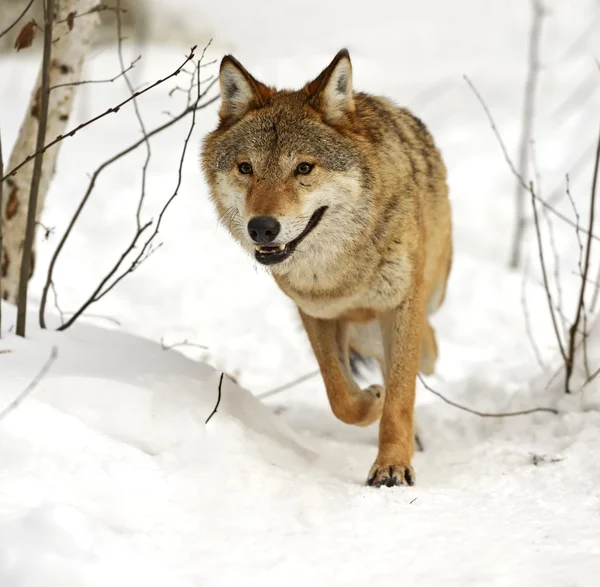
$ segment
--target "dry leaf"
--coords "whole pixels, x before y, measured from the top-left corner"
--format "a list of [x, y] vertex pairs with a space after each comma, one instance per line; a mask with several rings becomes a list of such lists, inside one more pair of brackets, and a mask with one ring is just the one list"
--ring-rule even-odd
[[19, 52], [21, 49], [30, 48], [34, 40], [37, 30], [37, 25], [34, 19], [25, 24], [20, 31], [15, 41], [14, 48]]
[[74, 25], [75, 11], [72, 11], [68, 14], [67, 19], [67, 23], [69, 30], [72, 30]]

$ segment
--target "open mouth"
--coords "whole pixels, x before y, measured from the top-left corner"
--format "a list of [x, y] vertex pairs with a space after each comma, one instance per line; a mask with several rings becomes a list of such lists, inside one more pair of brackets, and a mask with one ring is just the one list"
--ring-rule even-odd
[[271, 246], [259, 245], [255, 246], [255, 257], [257, 261], [264, 265], [272, 265], [280, 263], [289, 257], [294, 251], [300, 243], [319, 223], [328, 207], [324, 206], [315, 211], [311, 217], [305, 228], [299, 236], [286, 244]]

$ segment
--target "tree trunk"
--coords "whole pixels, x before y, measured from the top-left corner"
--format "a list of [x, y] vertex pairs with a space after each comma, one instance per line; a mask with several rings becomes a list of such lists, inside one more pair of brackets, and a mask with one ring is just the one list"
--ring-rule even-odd
[[[49, 107], [46, 136], [48, 140], [64, 133], [72, 109], [76, 85], [55, 86], [80, 81], [84, 60], [91, 43], [93, 31], [100, 21], [97, 12], [83, 15], [99, 4], [96, 0], [58, 0], [53, 37], [52, 59], [50, 67], [50, 88]], [[19, 282], [19, 277], [34, 162], [32, 160], [11, 177], [5, 180], [4, 201], [1, 217], [3, 229], [3, 245], [0, 257], [0, 270], [2, 274], [1, 298], [16, 304]], [[34, 153], [39, 121], [39, 110], [41, 98], [41, 70], [9, 161], [4, 170], [8, 172], [30, 155]], [[45, 153], [37, 203], [36, 220], [39, 220], [54, 171], [61, 141]], [[30, 277], [33, 272], [35, 254], [33, 250]], [[68, 17], [73, 12], [75, 17]]]

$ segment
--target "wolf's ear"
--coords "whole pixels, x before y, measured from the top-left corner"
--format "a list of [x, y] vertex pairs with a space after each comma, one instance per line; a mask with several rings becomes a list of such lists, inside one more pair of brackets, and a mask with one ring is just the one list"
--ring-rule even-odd
[[233, 122], [243, 117], [249, 110], [260, 106], [268, 95], [272, 94], [274, 90], [263, 84], [251, 76], [243, 66], [232, 55], [227, 55], [222, 59], [220, 67], [220, 75], [221, 105], [219, 115], [222, 121]]
[[334, 123], [338, 121], [347, 114], [354, 111], [352, 80], [352, 67], [349, 54], [346, 49], [341, 49], [328, 66], [316, 79], [304, 87], [310, 98], [310, 103], [324, 115], [326, 121]]

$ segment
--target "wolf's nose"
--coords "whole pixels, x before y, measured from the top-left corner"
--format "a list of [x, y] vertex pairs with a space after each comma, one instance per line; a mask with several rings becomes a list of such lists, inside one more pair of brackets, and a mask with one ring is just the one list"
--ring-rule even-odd
[[273, 241], [280, 232], [281, 226], [276, 218], [268, 216], [259, 216], [251, 219], [248, 223], [248, 232], [253, 241], [260, 244], [265, 244]]

